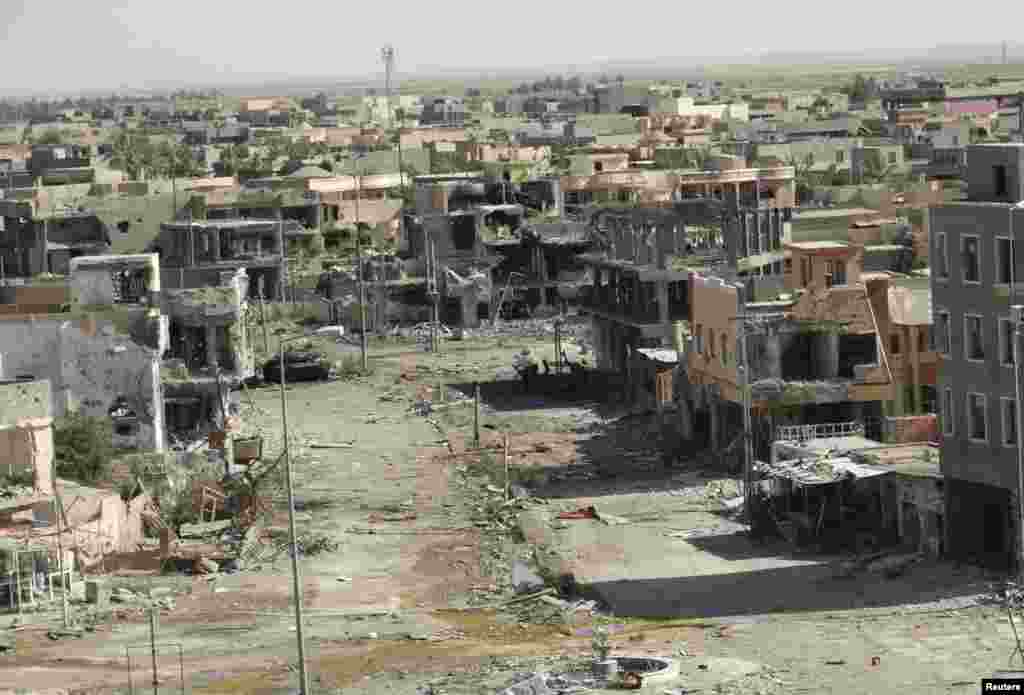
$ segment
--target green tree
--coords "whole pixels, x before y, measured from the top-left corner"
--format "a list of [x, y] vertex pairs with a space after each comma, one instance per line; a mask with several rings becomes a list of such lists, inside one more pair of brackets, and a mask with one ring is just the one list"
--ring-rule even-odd
[[48, 129], [39, 135], [34, 144], [45, 145], [59, 145], [64, 143], [64, 138], [62, 132], [56, 129]]
[[77, 413], [71, 413], [56, 421], [53, 433], [56, 467], [59, 476], [89, 484], [95, 483], [103, 478], [109, 470], [110, 462], [114, 454], [112, 425], [109, 418], [87, 416]]
[[812, 170], [815, 163], [815, 159], [813, 153], [809, 153], [802, 158], [791, 156], [786, 164], [794, 169], [794, 176], [798, 201], [807, 199], [811, 196], [812, 190]]

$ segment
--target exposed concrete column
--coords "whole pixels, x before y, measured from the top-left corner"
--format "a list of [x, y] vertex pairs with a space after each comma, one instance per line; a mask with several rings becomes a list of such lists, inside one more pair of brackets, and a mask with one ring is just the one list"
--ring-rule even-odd
[[776, 334], [766, 336], [761, 367], [764, 371], [765, 378], [782, 378], [780, 335]]
[[825, 332], [814, 336], [814, 347], [813, 354], [815, 373], [815, 377], [819, 379], [832, 379], [838, 377], [839, 359], [839, 335], [831, 332]]
[[[681, 438], [685, 440], [692, 440], [694, 434], [693, 415], [691, 404], [684, 394], [676, 400], [679, 414], [679, 433]], [[674, 379], [681, 379], [685, 378], [685, 373], [679, 371], [674, 377]]]
[[658, 321], [668, 327], [670, 322], [669, 303], [668, 280], [661, 279], [656, 281], [656, 286], [658, 310]]
[[641, 296], [643, 284], [640, 280], [638, 275], [634, 275], [632, 279], [633, 291], [633, 302], [632, 311], [634, 315], [639, 315], [643, 310], [642, 300]]
[[910, 343], [909, 347], [911, 370], [911, 392], [910, 405], [913, 414], [919, 413], [921, 406], [920, 352], [919, 351], [920, 326], [908, 327], [906, 334], [906, 340]]
[[207, 363], [209, 367], [214, 368], [218, 366], [218, 355], [217, 326], [209, 324], [205, 326], [206, 343]]
[[478, 312], [477, 314], [478, 297], [477, 288], [474, 286], [465, 287], [460, 297], [462, 318], [462, 326], [468, 328], [474, 328], [479, 325]]
[[713, 393], [709, 390], [707, 394], [707, 405], [709, 416], [709, 447], [712, 452], [718, 452], [720, 447], [721, 425], [719, 407], [719, 400], [717, 394]]

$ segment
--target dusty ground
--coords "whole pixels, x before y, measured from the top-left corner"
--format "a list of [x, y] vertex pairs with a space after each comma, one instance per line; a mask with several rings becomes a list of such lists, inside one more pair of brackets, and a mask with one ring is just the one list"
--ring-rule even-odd
[[[665, 464], [660, 455], [659, 431], [638, 418], [608, 422], [619, 414], [582, 396], [548, 403], [507, 389], [504, 398], [483, 408], [485, 462], [471, 452], [472, 406], [452, 405], [425, 417], [408, 412], [415, 398], [492, 379], [524, 345], [551, 358], [548, 340], [509, 339], [450, 343], [441, 358], [415, 351], [413, 344], [384, 341], [371, 343], [375, 375], [351, 382], [296, 385], [288, 390], [300, 531], [327, 534], [342, 544], [338, 550], [302, 559], [306, 652], [315, 693], [410, 693], [428, 683], [439, 693], [486, 692], [505, 684], [515, 672], [560, 668], [589, 655], [589, 638], [573, 625], [534, 623], [529, 604], [518, 617], [484, 607], [509, 598], [509, 558], [525, 556], [534, 548], [553, 548], [581, 574], [627, 588], [626, 577], [678, 579], [688, 567], [696, 575], [722, 575], [736, 549], [701, 546], [699, 535], [727, 537], [730, 522], [710, 509], [704, 494], [711, 479]], [[756, 616], [717, 615], [705, 622], [621, 619], [627, 629], [613, 638], [618, 653], [680, 655], [685, 683], [704, 692], [840, 692], [845, 693], [976, 692], [982, 674], [1005, 665], [1011, 650], [1007, 621], [990, 609], [939, 601], [912, 610], [901, 597], [953, 587], [965, 593], [978, 574], [937, 564], [919, 568], [902, 581], [768, 581]], [[289, 693], [297, 686], [288, 556], [284, 554], [257, 569], [213, 578], [150, 575], [137, 568], [117, 580], [135, 588], [167, 585], [175, 595], [175, 607], [160, 617], [159, 642], [169, 646], [159, 660], [162, 693], [178, 692], [178, 662], [171, 645], [181, 645], [189, 693]], [[81, 639], [48, 640], [46, 628], [60, 622], [56, 613], [26, 617], [26, 626], [16, 632], [17, 656], [0, 658], [0, 691], [128, 693], [125, 648], [132, 648], [134, 687], [148, 686], [148, 622], [141, 610], [118, 606], [118, 613]], [[506, 433], [511, 435], [513, 482], [534, 484], [548, 504], [501, 505], [500, 450]], [[658, 589], [680, 619], [696, 615], [679, 607], [736, 598], [730, 587], [669, 584]], [[279, 395], [275, 389], [254, 389], [250, 422], [263, 427], [269, 453], [280, 448]], [[553, 513], [589, 504], [631, 521], [614, 527], [587, 520], [551, 523]], [[535, 519], [526, 544], [516, 541], [514, 514]], [[785, 553], [747, 548], [743, 562], [758, 570], [756, 557], [785, 557]], [[313, 448], [313, 443], [352, 443], [344, 448]], [[726, 480], [715, 491], [729, 494]], [[818, 592], [828, 600], [808, 600]]]

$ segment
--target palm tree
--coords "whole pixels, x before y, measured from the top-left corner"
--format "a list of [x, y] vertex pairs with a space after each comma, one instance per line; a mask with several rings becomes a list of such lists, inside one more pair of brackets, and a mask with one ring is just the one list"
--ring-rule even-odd
[[808, 197], [811, 191], [811, 171], [815, 162], [814, 154], [809, 153], [801, 159], [794, 156], [790, 156], [787, 165], [794, 168], [794, 180], [796, 184], [798, 203], [800, 199]]

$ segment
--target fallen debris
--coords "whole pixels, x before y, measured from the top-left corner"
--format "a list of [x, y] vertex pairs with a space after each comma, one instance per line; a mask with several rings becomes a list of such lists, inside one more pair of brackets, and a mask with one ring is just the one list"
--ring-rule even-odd
[[559, 513], [556, 518], [560, 520], [594, 519], [596, 520], [598, 517], [596, 509], [592, 506], [578, 509], [574, 511], [568, 511]]

